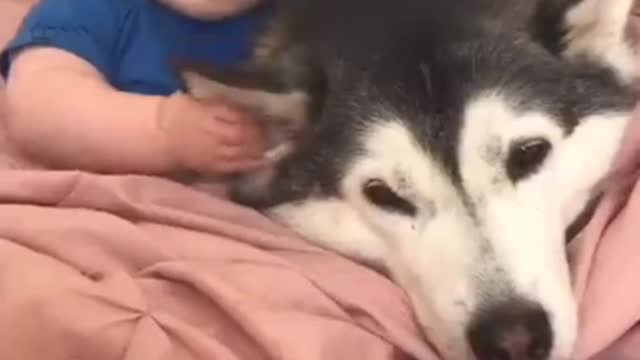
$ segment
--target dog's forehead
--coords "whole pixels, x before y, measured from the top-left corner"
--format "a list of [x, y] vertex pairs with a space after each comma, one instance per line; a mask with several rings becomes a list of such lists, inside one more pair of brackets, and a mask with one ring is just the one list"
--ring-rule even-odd
[[367, 177], [381, 177], [394, 188], [415, 201], [421, 200], [436, 201], [440, 203], [455, 203], [454, 199], [459, 195], [447, 164], [432, 152], [428, 146], [424, 146], [424, 138], [416, 135], [408, 124], [397, 116], [389, 115], [380, 118], [362, 134], [362, 150], [360, 159], [352, 162], [354, 172], [362, 174]]
[[467, 154], [464, 158], [483, 158], [475, 155], [483, 153], [485, 158], [493, 154], [512, 138], [538, 136], [555, 138], [569, 135], [581, 120], [597, 113], [629, 109], [635, 101], [632, 93], [617, 83], [612, 75], [604, 70], [584, 65], [570, 65], [536, 49], [528, 51], [529, 45], [521, 45], [514, 41], [504, 46], [490, 42], [468, 43], [452, 48], [440, 57], [424, 55], [381, 66], [365, 81], [369, 91], [359, 93], [360, 98], [353, 114], [368, 127], [369, 117], [399, 121], [412, 138], [441, 170], [455, 182], [460, 182], [460, 160], [461, 136], [468, 134], [476, 152]]
[[[453, 117], [459, 116], [469, 101], [488, 90], [497, 89], [509, 95], [510, 101], [524, 108], [545, 110], [554, 113], [560, 125], [569, 131], [576, 125], [579, 119], [602, 110], [626, 109], [635, 101], [635, 97], [630, 90], [618, 82], [612, 71], [592, 63], [570, 62], [552, 55], [538, 44], [522, 36], [497, 32], [483, 36], [475, 34], [448, 42], [444, 40], [431, 44], [409, 43], [399, 46], [399, 50], [386, 54], [372, 64], [364, 78], [367, 86], [376, 89], [366, 93], [372, 101], [384, 101], [398, 108], [413, 111], [405, 117], [429, 129], [430, 134], [442, 127], [435, 120], [451, 122]], [[422, 112], [438, 117], [414, 116]]]
[[[330, 91], [323, 106], [322, 119], [312, 127], [308, 141], [284, 167], [282, 188], [301, 188], [296, 198], [312, 191], [331, 196], [337, 195], [350, 165], [359, 161], [363, 143], [379, 144], [372, 147], [364, 146], [366, 151], [379, 154], [380, 163], [406, 164], [401, 167], [417, 169], [413, 164], [428, 164], [424, 173], [438, 172], [449, 184], [462, 188], [461, 159], [499, 158], [495, 150], [506, 144], [508, 134], [535, 135], [555, 134], [560, 130], [567, 137], [582, 119], [594, 113], [633, 107], [634, 96], [616, 82], [614, 77], [601, 69], [567, 63], [550, 55], [530, 44], [508, 37], [504, 42], [499, 38], [482, 39], [450, 45], [442, 43], [440, 51], [427, 49], [414, 41], [399, 45], [399, 50], [370, 60], [341, 58], [341, 73], [351, 75], [331, 77]], [[403, 129], [383, 138], [395, 138], [394, 142], [370, 140], [381, 125], [392, 124], [391, 129]], [[472, 134], [473, 152], [460, 156], [464, 134]], [[404, 144], [411, 144], [412, 152], [403, 153], [399, 149]], [[488, 101], [480, 101], [492, 93], [501, 95]], [[491, 130], [501, 129], [500, 136], [493, 134]], [[424, 182], [417, 174], [416, 181]], [[493, 170], [499, 162], [493, 162]]]
[[[462, 182], [464, 174], [474, 174], [473, 184], [492, 182], [496, 185], [497, 177], [504, 174], [504, 166], [509, 145], [514, 139], [534, 137], [543, 137], [554, 143], [564, 136], [564, 130], [550, 114], [543, 111], [527, 111], [510, 102], [508, 97], [496, 91], [487, 91], [465, 103], [457, 119], [444, 126], [438, 131], [417, 131], [414, 122], [392, 112], [379, 116], [367, 132], [363, 132], [363, 141], [366, 157], [376, 162], [383, 172], [392, 177], [391, 181], [405, 181], [415, 187], [415, 191], [428, 193], [437, 192], [467, 192], [463, 187], [470, 185]], [[430, 127], [439, 121], [431, 119]]]

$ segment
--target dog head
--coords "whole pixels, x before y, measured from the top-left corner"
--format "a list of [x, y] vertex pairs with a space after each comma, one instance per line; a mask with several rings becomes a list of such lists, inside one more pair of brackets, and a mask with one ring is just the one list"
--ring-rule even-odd
[[[318, 65], [303, 52], [285, 52], [275, 63], [245, 66], [229, 71], [186, 69], [181, 73], [190, 92], [201, 99], [224, 99], [264, 115], [274, 139], [274, 167], [238, 178], [233, 184], [233, 199], [261, 210], [295, 230], [309, 240], [363, 262], [382, 267], [407, 291], [419, 320], [432, 343], [446, 359], [564, 359], [570, 356], [576, 333], [576, 313], [565, 252], [565, 233], [593, 196], [593, 188], [607, 174], [636, 100], [630, 86], [628, 60], [602, 53], [605, 45], [570, 36], [575, 28], [567, 25], [562, 46], [554, 47], [518, 33], [505, 32], [490, 26], [453, 33], [426, 31], [419, 37], [403, 38], [365, 63], [337, 56]], [[583, 21], [575, 17], [579, 7], [562, 9], [563, 21]], [[292, 136], [277, 136], [283, 124], [293, 125]], [[625, 46], [620, 41], [608, 43], [609, 47]]]

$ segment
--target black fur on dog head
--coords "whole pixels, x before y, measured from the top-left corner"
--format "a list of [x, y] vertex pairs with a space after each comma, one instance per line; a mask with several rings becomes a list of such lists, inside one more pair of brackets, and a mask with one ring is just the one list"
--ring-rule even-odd
[[[446, 1], [405, 0], [392, 4], [383, 1], [343, 0], [282, 0], [277, 3], [277, 12], [258, 40], [254, 57], [245, 63], [227, 68], [213, 68], [196, 64], [183, 64], [180, 71], [185, 87], [193, 96], [210, 100], [217, 99], [238, 105], [265, 119], [274, 148], [274, 168], [233, 180], [233, 197], [239, 202], [259, 208], [268, 207], [316, 192], [331, 194], [338, 190], [334, 187], [345, 159], [335, 160], [354, 152], [352, 137], [362, 128], [361, 121], [385, 103], [401, 108], [410, 116], [423, 113], [436, 113], [453, 117], [467, 97], [483, 88], [503, 86], [514, 94], [513, 100], [525, 107], [543, 106], [560, 115], [564, 127], [570, 132], [578, 118], [602, 108], [629, 107], [635, 100], [625, 86], [615, 79], [614, 68], [587, 56], [567, 60], [563, 55], [567, 47], [567, 26], [564, 15], [581, 0], [456, 0], [453, 5]], [[457, 127], [433, 122], [412, 124], [425, 138], [425, 143], [440, 144], [436, 152], [445, 158], [456, 142], [454, 133]], [[455, 177], [455, 159], [445, 161]]]
[[[231, 182], [233, 200], [266, 212], [311, 240], [364, 262], [382, 265], [410, 295], [419, 320], [440, 352], [454, 359], [468, 359], [466, 345], [477, 357], [525, 354], [523, 360], [568, 356], [573, 341], [576, 317], [562, 242], [566, 228], [571, 235], [576, 227], [570, 225], [587, 206], [593, 186], [604, 176], [637, 97], [634, 86], [637, 77], [631, 50], [623, 35], [630, 0], [283, 0], [256, 45], [255, 56], [244, 64], [218, 70], [189, 65], [180, 71], [188, 93], [203, 100], [230, 102], [263, 118], [273, 146], [273, 167], [239, 177]], [[508, 335], [513, 327], [525, 331], [516, 340]], [[503, 339], [514, 348], [500, 348]], [[489, 335], [477, 329], [491, 328]]]

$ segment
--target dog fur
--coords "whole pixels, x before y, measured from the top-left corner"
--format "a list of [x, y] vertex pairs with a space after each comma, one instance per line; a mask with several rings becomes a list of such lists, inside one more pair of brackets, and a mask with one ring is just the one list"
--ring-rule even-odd
[[259, 37], [251, 61], [224, 70], [190, 66], [180, 70], [187, 90], [202, 101], [223, 99], [262, 115], [274, 147], [272, 168], [232, 179], [232, 199], [257, 209], [288, 226], [312, 242], [372, 266], [383, 268], [409, 295], [418, 319], [430, 341], [446, 360], [523, 360], [570, 359], [577, 330], [577, 315], [565, 253], [565, 233], [596, 195], [595, 186], [606, 176], [636, 102], [637, 71], [626, 31], [632, 0], [277, 0], [275, 14]]

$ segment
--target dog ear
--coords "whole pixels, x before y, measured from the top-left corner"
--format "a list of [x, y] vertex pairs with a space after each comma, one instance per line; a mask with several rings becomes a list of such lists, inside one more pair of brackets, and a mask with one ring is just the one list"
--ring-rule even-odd
[[275, 147], [288, 141], [307, 126], [313, 111], [313, 105], [317, 104], [319, 97], [314, 75], [304, 57], [292, 50], [267, 58], [254, 57], [250, 62], [233, 66], [217, 68], [195, 64], [180, 63], [178, 70], [183, 86], [188, 94], [201, 101], [208, 102], [220, 102], [234, 106], [253, 115], [263, 123], [271, 146]]
[[534, 20], [534, 35], [544, 43], [552, 51], [570, 60], [591, 62], [612, 70], [623, 83], [630, 84], [637, 82], [640, 72], [635, 57], [631, 35], [631, 16], [634, 6], [634, 0], [541, 0], [538, 4], [537, 14]]
[[254, 206], [267, 202], [281, 162], [295, 151], [298, 143], [323, 98], [322, 78], [317, 72], [313, 73], [310, 65], [300, 56], [290, 52], [270, 59], [255, 59], [250, 63], [218, 69], [197, 64], [182, 63], [178, 65], [178, 72], [186, 92], [191, 96], [203, 102], [220, 102], [234, 106], [247, 112], [263, 123], [266, 133], [269, 150], [266, 155], [273, 165], [255, 172], [234, 176], [229, 182], [233, 199], [241, 203]]
[[283, 124], [301, 126], [308, 120], [309, 96], [304, 86], [296, 86], [296, 84], [288, 84], [283, 81], [285, 75], [267, 67], [247, 66], [242, 66], [218, 70], [213, 68], [193, 65], [182, 65], [179, 73], [185, 89], [188, 94], [197, 99], [206, 102], [220, 102], [234, 106], [254, 115], [265, 123], [267, 127]]

